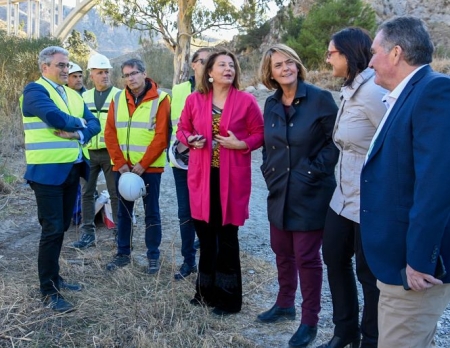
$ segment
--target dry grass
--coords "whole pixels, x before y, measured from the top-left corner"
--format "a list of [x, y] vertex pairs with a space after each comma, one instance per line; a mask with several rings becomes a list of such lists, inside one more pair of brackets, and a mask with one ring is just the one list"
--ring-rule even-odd
[[[35, 220], [26, 222], [22, 210], [22, 215], [16, 210], [21, 201], [11, 204], [5, 209], [14, 209], [14, 214], [22, 218], [23, 224], [21, 228], [24, 232], [29, 229], [31, 239], [11, 253], [0, 247], [0, 271], [2, 277], [0, 283], [0, 347], [143, 347], [147, 348], [174, 347], [259, 347], [256, 343], [245, 335], [246, 330], [253, 330], [255, 317], [261, 307], [250, 306], [261, 301], [261, 297], [270, 296], [266, 289], [267, 283], [273, 281], [275, 273], [273, 265], [244, 253], [241, 257], [244, 289], [244, 308], [240, 314], [227, 317], [218, 317], [211, 313], [211, 309], [189, 305], [189, 300], [194, 296], [195, 276], [191, 276], [183, 281], [175, 281], [172, 277], [178, 266], [176, 260], [179, 253], [177, 226], [169, 224], [163, 227], [165, 234], [161, 248], [161, 270], [157, 275], [151, 276], [145, 273], [146, 260], [143, 239], [143, 228], [138, 226], [134, 239], [133, 261], [131, 265], [111, 273], [105, 270], [105, 265], [115, 253], [115, 243], [111, 232], [102, 227], [97, 231], [98, 247], [80, 251], [64, 247], [60, 258], [61, 274], [67, 280], [80, 282], [86, 288], [81, 292], [63, 292], [64, 296], [78, 307], [76, 311], [63, 315], [42, 307], [38, 288], [36, 254], [39, 229]], [[79, 237], [79, 230], [73, 226], [66, 235], [65, 245]], [[35, 207], [29, 208], [33, 217]], [[1, 216], [5, 219], [5, 210]]]
[[[65, 315], [57, 314], [48, 309], [43, 308], [36, 285], [36, 259], [34, 255], [15, 263], [1, 264], [2, 273], [0, 307], [0, 346], [5, 347], [179, 347], [255, 347], [255, 343], [242, 335], [242, 320], [238, 320], [233, 316], [221, 319], [211, 314], [209, 309], [190, 305], [189, 301], [193, 295], [195, 276], [179, 282], [173, 280], [174, 267], [164, 259], [161, 272], [155, 276], [145, 274], [142, 267], [135, 262], [132, 266], [117, 271], [112, 274], [105, 274], [104, 265], [111, 256], [112, 252], [100, 252], [98, 249], [88, 255], [79, 254], [74, 264], [67, 252], [61, 259], [64, 278], [78, 280], [87, 288], [81, 293], [64, 293], [65, 297], [77, 305], [77, 311]], [[248, 257], [243, 257], [243, 269], [247, 269], [250, 263], [255, 271], [245, 282], [246, 301], [266, 283], [267, 279], [272, 279], [273, 267]]]
[[440, 59], [435, 59], [431, 64], [432, 68], [436, 71], [449, 75], [450, 75], [450, 58], [438, 58]]

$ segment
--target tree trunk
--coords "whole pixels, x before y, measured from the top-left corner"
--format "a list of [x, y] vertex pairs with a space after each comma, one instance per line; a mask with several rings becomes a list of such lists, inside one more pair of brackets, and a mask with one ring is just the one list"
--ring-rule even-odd
[[197, 0], [178, 0], [178, 6], [179, 8], [177, 21], [178, 25], [177, 44], [174, 53], [174, 72], [173, 85], [186, 81], [189, 77], [189, 71], [190, 47], [192, 32], [192, 12]]

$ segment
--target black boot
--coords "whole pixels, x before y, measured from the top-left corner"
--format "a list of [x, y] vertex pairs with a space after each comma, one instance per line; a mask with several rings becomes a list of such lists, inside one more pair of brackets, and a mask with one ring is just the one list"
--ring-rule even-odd
[[289, 341], [289, 347], [292, 348], [304, 348], [308, 346], [309, 344], [313, 342], [317, 335], [317, 326], [309, 326], [305, 324], [301, 324], [296, 332]]
[[262, 313], [257, 316], [257, 320], [264, 323], [271, 323], [283, 320], [294, 320], [296, 315], [295, 311], [295, 307], [282, 308], [275, 304], [271, 309]]

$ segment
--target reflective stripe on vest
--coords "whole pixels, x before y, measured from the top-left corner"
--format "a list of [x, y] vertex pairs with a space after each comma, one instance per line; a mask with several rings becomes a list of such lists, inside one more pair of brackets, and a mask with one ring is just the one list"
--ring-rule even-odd
[[111, 102], [116, 94], [118, 94], [121, 90], [113, 86], [105, 100], [105, 102], [100, 111], [96, 109], [95, 100], [94, 94], [95, 88], [88, 90], [83, 93], [83, 98], [89, 110], [98, 118], [100, 123], [101, 129], [100, 133], [93, 137], [88, 145], [88, 149], [93, 150], [101, 149], [106, 148], [106, 145], [104, 137], [104, 132], [106, 124], [109, 107]]
[[[25, 138], [25, 152], [27, 164], [44, 164], [67, 163], [73, 162], [78, 158], [81, 144], [76, 140], [63, 139], [54, 134], [56, 129], [49, 126], [36, 116], [26, 117], [22, 115]], [[75, 117], [82, 118], [84, 113], [84, 104], [80, 95], [75, 91], [69, 88], [64, 87], [68, 100], [68, 104], [65, 103], [61, 96], [49, 82], [41, 78], [35, 83], [42, 85], [48, 92], [52, 100], [59, 109], [64, 112]], [[23, 98], [23, 94], [20, 98], [20, 107], [22, 111]], [[88, 159], [87, 150], [83, 149], [83, 152]]]
[[[168, 94], [158, 89], [158, 100], [154, 99], [149, 101], [143, 102], [138, 106], [131, 117], [129, 115], [125, 91], [118, 93], [114, 96], [114, 103], [115, 107], [114, 113], [115, 123], [119, 145], [123, 153], [125, 158], [129, 160], [133, 165], [137, 163], [143, 158], [148, 146], [153, 141], [155, 133], [156, 117], [159, 104]], [[149, 167], [164, 167], [166, 162], [166, 156], [164, 151], [153, 164]]]

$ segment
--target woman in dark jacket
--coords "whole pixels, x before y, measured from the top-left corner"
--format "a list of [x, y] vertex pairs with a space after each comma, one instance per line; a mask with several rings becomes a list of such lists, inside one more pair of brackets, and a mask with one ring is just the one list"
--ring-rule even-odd
[[267, 99], [264, 109], [264, 139], [262, 171], [269, 191], [268, 200], [268, 216], [270, 224], [271, 247], [275, 254], [278, 272], [279, 292], [274, 307], [258, 316], [258, 320], [267, 323], [287, 319], [295, 319], [295, 295], [299, 276], [302, 299], [302, 312], [300, 326], [289, 342], [290, 347], [305, 347], [316, 338], [322, 283], [322, 265], [320, 253], [324, 223], [328, 205], [335, 187], [334, 168], [338, 158], [338, 151], [332, 140], [332, 133], [338, 109], [330, 92], [321, 89], [305, 82], [306, 71], [295, 51], [288, 46], [277, 44], [268, 49], [263, 56], [260, 69], [263, 84], [270, 89], [276, 89], [275, 94]]

